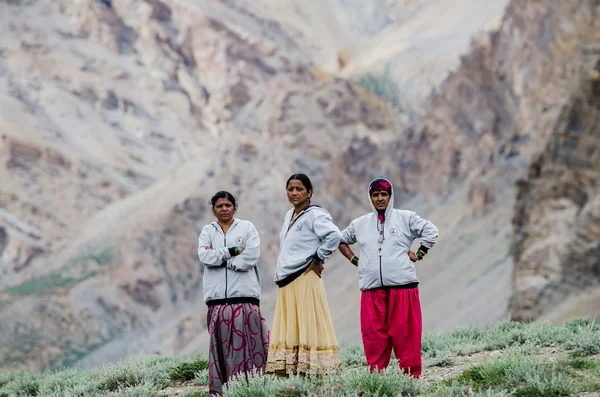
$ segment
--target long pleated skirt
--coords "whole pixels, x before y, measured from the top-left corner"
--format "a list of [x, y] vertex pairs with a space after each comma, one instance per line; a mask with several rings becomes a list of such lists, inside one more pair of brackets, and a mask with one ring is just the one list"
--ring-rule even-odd
[[266, 373], [283, 375], [298, 374], [320, 373], [341, 370], [341, 365], [339, 348], [332, 322], [324, 287], [323, 280], [312, 271], [305, 275], [302, 275], [286, 286], [278, 289], [278, 292], [269, 346]]

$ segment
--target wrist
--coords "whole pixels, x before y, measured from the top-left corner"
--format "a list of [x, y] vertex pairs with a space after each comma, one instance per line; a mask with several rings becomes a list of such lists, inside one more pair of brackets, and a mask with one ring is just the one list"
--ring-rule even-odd
[[228, 249], [229, 253], [232, 257], [240, 254], [240, 248], [237, 246], [236, 246]]
[[417, 251], [415, 254], [418, 260], [422, 260], [427, 254], [428, 249], [425, 247], [421, 246]]
[[315, 253], [312, 258], [313, 262], [315, 262], [317, 264], [323, 264], [324, 262], [324, 260], [320, 258], [317, 254], [318, 253]]
[[355, 255], [353, 255], [351, 259], [350, 260], [350, 261], [353, 265], [358, 266], [359, 258]]

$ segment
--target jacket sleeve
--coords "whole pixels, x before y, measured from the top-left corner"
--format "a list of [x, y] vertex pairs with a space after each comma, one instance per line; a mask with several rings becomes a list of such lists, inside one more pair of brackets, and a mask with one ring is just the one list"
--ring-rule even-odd
[[438, 230], [436, 226], [431, 222], [422, 218], [418, 215], [416, 213], [412, 212], [409, 219], [409, 225], [413, 238], [421, 238], [421, 244], [428, 249], [432, 248], [437, 241], [438, 235]]
[[229, 258], [227, 267], [232, 270], [244, 272], [249, 270], [257, 265], [260, 255], [260, 237], [258, 232], [252, 223], [250, 223], [246, 234], [246, 244], [242, 253]]
[[357, 242], [356, 237], [356, 228], [357, 220], [355, 220], [351, 222], [349, 226], [342, 231], [341, 243], [344, 243], [348, 245], [352, 245], [356, 243]]
[[321, 244], [317, 249], [314, 259], [318, 262], [322, 262], [329, 258], [338, 247], [342, 237], [342, 234], [338, 227], [333, 223], [331, 215], [325, 212], [321, 212], [313, 218], [313, 229], [316, 234], [321, 240]]
[[212, 247], [212, 243], [210, 234], [206, 231], [206, 225], [202, 230], [198, 240], [198, 256], [201, 263], [206, 266], [211, 267], [218, 267], [222, 265], [224, 261], [225, 261], [231, 257], [227, 248], [213, 248], [209, 250], [203, 247], [208, 246]]

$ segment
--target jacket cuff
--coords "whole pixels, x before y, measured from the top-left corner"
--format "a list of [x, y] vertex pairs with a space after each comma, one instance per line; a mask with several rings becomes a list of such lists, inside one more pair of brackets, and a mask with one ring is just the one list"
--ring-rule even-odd
[[315, 253], [312, 257], [312, 259], [315, 263], [319, 264], [323, 264], [324, 262], [324, 260], [320, 258], [316, 252]]

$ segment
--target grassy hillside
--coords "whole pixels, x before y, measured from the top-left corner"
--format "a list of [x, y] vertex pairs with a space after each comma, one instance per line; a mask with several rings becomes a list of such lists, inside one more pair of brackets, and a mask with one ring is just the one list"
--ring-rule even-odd
[[[343, 373], [315, 378], [282, 378], [251, 376], [249, 380], [239, 379], [230, 383], [224, 395], [237, 397], [272, 396], [286, 397], [299, 396], [387, 396], [412, 395], [435, 396], [514, 396], [529, 397], [562, 396], [600, 396], [600, 325], [582, 319], [566, 323], [525, 324], [512, 322], [502, 322], [486, 328], [473, 327], [459, 328], [447, 332], [424, 334], [423, 351], [425, 369], [421, 379], [413, 380], [399, 373], [394, 361], [384, 376], [369, 373], [361, 345], [347, 345], [342, 347]], [[24, 372], [0, 374], [0, 397], [17, 396], [110, 396], [117, 397], [168, 396], [205, 396], [208, 379], [206, 357], [201, 354], [182, 357], [146, 356], [91, 371], [70, 369], [38, 375]]]

